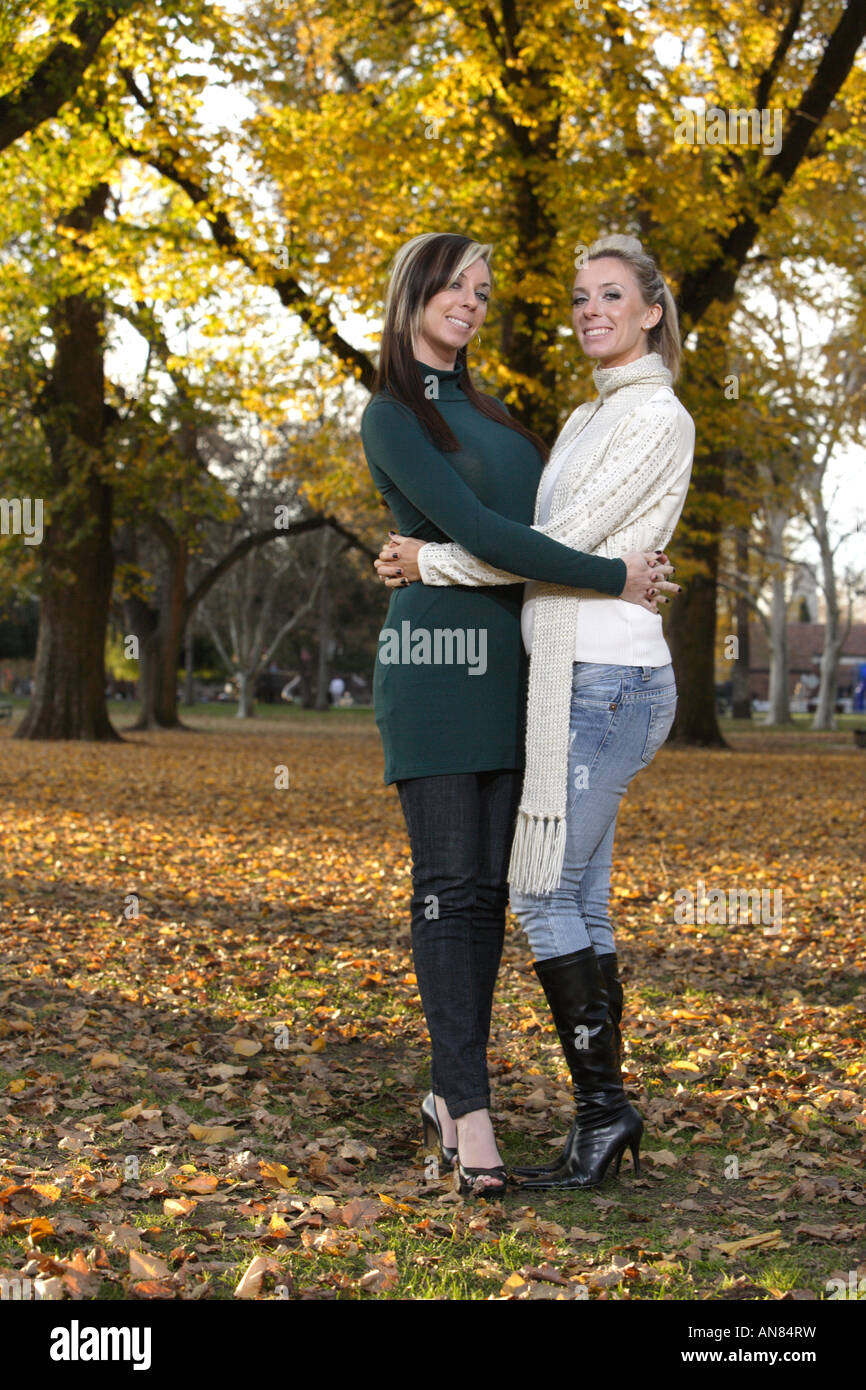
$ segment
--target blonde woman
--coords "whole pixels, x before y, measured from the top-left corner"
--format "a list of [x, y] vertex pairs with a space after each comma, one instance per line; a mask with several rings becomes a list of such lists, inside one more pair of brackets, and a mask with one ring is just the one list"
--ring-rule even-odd
[[[413, 864], [411, 924], [414, 965], [432, 1044], [431, 1091], [421, 1108], [425, 1135], [436, 1134], [446, 1161], [456, 1160], [462, 1190], [495, 1195], [505, 1189], [506, 1177], [490, 1122], [487, 1047], [492, 1001], [502, 948], [507, 891], [506, 872], [523, 767], [526, 668], [520, 633], [522, 587], [511, 575], [474, 587], [431, 588], [401, 584], [399, 573], [378, 648], [373, 698], [385, 752], [385, 781], [396, 783], [409, 834]], [[547, 450], [541, 440], [513, 419], [499, 402], [476, 391], [467, 366], [468, 346], [484, 321], [492, 289], [491, 248], [459, 235], [431, 233], [411, 239], [395, 258], [386, 302], [376, 391], [363, 416], [362, 437], [371, 474], [404, 536], [461, 543], [489, 565], [507, 566], [547, 583], [612, 595], [657, 613], [654, 598], [670, 569], [663, 557], [641, 551], [618, 558], [586, 555], [531, 527], [533, 505]]]
[[[531, 653], [525, 776], [508, 873], [512, 905], [529, 939], [574, 1086], [576, 1119], [559, 1161], [548, 1168], [516, 1170], [530, 1187], [581, 1188], [599, 1184], [612, 1164], [616, 1173], [628, 1146], [637, 1172], [643, 1120], [624, 1094], [620, 1068], [621, 983], [608, 906], [612, 851], [618, 807], [631, 777], [650, 762], [670, 731], [677, 703], [674, 676], [659, 614], [599, 593], [570, 594], [559, 585], [528, 584], [522, 614], [523, 641]], [[694, 447], [694, 424], [672, 390], [679, 366], [680, 344], [675, 304], [655, 262], [633, 237], [609, 236], [594, 243], [573, 284], [573, 325], [584, 352], [595, 361], [596, 398], [573, 412], [554, 446], [539, 486], [535, 512], [537, 533], [610, 559], [626, 550], [658, 553], [667, 545], [679, 518], [688, 487]], [[500, 586], [530, 574], [518, 565], [495, 569], [462, 547], [391, 536], [376, 563], [381, 577], [391, 586], [421, 578], [423, 586]]]

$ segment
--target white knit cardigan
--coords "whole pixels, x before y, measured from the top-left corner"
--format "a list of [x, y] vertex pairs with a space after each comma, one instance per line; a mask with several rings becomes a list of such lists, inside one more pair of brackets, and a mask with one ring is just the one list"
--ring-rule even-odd
[[[598, 398], [577, 408], [563, 427], [540, 480], [535, 508], [535, 529], [575, 549], [613, 553], [666, 547], [680, 514], [694, 447], [694, 424], [671, 390], [672, 378], [658, 353], [650, 353], [625, 366], [593, 370]], [[525, 776], [508, 874], [511, 887], [522, 893], [545, 894], [559, 886], [565, 854], [568, 750], [574, 639], [580, 594], [570, 587], [540, 583], [536, 595], [528, 697]], [[424, 583], [493, 585], [519, 582], [521, 576], [493, 568], [456, 545], [425, 543], [417, 561]], [[538, 525], [539, 507], [551, 469], [558, 470], [548, 522]], [[683, 475], [683, 457], [687, 464], [677, 507], [661, 506], [677, 474]], [[589, 447], [581, 447], [580, 433], [597, 414]], [[598, 428], [609, 414], [610, 428]]]

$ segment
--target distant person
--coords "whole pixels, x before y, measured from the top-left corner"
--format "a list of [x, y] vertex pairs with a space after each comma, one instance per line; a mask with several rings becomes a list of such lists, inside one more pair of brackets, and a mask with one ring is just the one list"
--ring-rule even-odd
[[330, 682], [329, 687], [329, 698], [332, 706], [337, 706], [342, 698], [345, 691], [345, 683], [341, 676], [334, 676]]

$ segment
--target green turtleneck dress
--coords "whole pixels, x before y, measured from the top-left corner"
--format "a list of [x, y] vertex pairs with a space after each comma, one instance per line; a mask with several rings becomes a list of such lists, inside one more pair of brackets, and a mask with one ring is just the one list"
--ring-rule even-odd
[[[527, 663], [519, 629], [524, 586], [432, 587], [416, 583], [393, 590], [379, 644], [374, 677], [374, 709], [385, 749], [385, 783], [416, 777], [523, 767]], [[444, 453], [437, 449], [411, 409], [381, 390], [366, 407], [362, 422], [362, 440], [373, 480], [393, 513], [397, 533], [428, 541], [453, 540], [494, 566], [541, 581], [620, 595], [626, 580], [625, 562], [577, 552], [532, 530], [535, 496], [544, 463], [531, 442], [508, 426], [486, 418], [471, 405], [458, 384], [460, 370], [445, 371], [417, 363], [429, 390], [437, 378], [436, 406], [460, 442], [459, 451]]]

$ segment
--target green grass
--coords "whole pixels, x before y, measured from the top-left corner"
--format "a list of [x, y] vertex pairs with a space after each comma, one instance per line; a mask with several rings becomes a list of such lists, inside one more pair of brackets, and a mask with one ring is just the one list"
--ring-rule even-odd
[[[200, 702], [189, 706], [180, 703], [178, 710], [181, 721], [193, 723], [202, 720], [234, 720], [240, 726], [276, 722], [294, 725], [325, 725], [335, 728], [374, 723], [373, 706], [358, 705], [321, 711], [280, 703], [257, 702], [255, 717], [246, 721], [237, 720], [237, 701], [226, 702]], [[723, 733], [760, 735], [769, 731], [764, 714], [757, 714], [750, 720], [719, 716], [719, 725]], [[141, 712], [139, 701], [108, 700], [108, 709], [112, 722], [119, 728], [131, 725]], [[866, 728], [866, 713], [836, 715], [837, 733], [845, 733], [857, 728]], [[792, 726], [773, 730], [774, 733], [812, 733], [813, 714], [794, 714]], [[30, 701], [25, 697], [1, 696], [0, 702], [13, 705], [12, 724], [17, 723]]]

